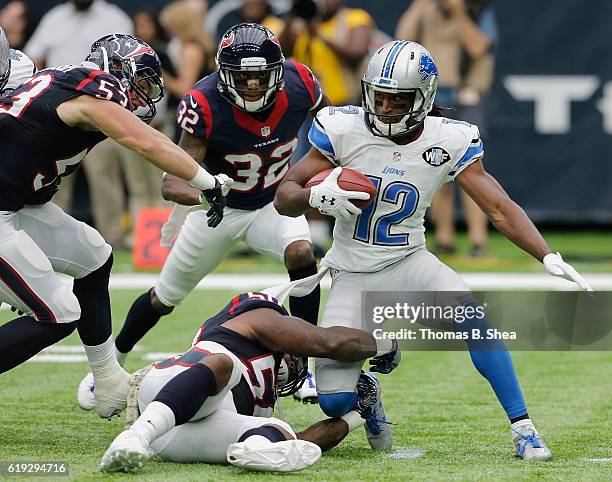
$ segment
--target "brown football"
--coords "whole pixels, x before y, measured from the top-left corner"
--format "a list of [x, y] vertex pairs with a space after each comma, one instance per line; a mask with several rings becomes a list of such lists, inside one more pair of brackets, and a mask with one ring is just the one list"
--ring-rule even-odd
[[[376, 198], [377, 192], [376, 188], [372, 182], [363, 174], [354, 170], [347, 168], [343, 168], [337, 182], [340, 188], [349, 191], [356, 191], [368, 193], [371, 197], [367, 200], [352, 200], [353, 204], [362, 209], [368, 206]], [[320, 172], [314, 176], [306, 183], [305, 187], [308, 188], [319, 184], [333, 171], [333, 167]]]

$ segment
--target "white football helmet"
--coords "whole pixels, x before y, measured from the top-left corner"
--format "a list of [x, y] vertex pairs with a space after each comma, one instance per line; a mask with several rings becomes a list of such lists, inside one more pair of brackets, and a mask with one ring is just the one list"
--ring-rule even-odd
[[[362, 79], [362, 101], [367, 126], [374, 135], [386, 137], [396, 137], [404, 135], [417, 128], [432, 109], [438, 84], [438, 71], [433, 59], [428, 50], [418, 43], [404, 40], [396, 40], [387, 43], [377, 50], [370, 58], [366, 72]], [[392, 93], [413, 93], [412, 104], [406, 112], [384, 116], [385, 121], [381, 120], [381, 115], [376, 113], [375, 102], [375, 92]]]

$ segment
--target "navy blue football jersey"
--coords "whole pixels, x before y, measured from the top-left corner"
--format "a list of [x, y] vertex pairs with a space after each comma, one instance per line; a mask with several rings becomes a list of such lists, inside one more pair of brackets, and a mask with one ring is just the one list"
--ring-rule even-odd
[[3, 146], [0, 164], [0, 211], [17, 211], [27, 204], [39, 203], [37, 191], [59, 184], [60, 178], [73, 172], [91, 148], [107, 137], [99, 132], [90, 132], [66, 125], [59, 117], [56, 110], [61, 103], [81, 95], [88, 95], [117, 103], [130, 109], [129, 93], [116, 78], [108, 73], [81, 66], [64, 66], [40, 71], [7, 95], [0, 98], [0, 137]]
[[284, 61], [285, 85], [272, 107], [261, 113], [249, 113], [234, 106], [221, 95], [217, 88], [218, 76], [216, 72], [199, 81], [194, 88], [183, 96], [177, 111], [177, 121], [180, 127], [190, 134], [204, 138], [208, 143], [204, 164], [207, 170], [213, 174], [225, 173], [235, 181], [227, 197], [228, 207], [249, 210], [258, 209], [273, 201], [277, 186], [289, 169], [289, 160], [297, 145], [298, 132], [309, 111], [320, 101], [321, 91], [318, 80], [305, 65], [292, 61]]
[[272, 309], [284, 315], [288, 315], [287, 311], [278, 300], [264, 293], [248, 292], [235, 297], [217, 314], [202, 324], [193, 341], [194, 346], [198, 341], [213, 341], [222, 345], [239, 358], [247, 369], [249, 380], [242, 378], [240, 382], [233, 390], [234, 402], [238, 413], [245, 415], [270, 416], [276, 399], [275, 390], [275, 379], [283, 354], [269, 350], [255, 341], [222, 326], [225, 322], [239, 315], [254, 309], [263, 308]]

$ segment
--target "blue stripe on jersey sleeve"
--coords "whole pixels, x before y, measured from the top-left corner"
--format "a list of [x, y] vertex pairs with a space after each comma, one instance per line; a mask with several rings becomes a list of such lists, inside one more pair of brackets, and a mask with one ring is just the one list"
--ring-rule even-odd
[[478, 144], [470, 146], [458, 162], [454, 166], [454, 170], [458, 169], [464, 164], [476, 156], [481, 155], [484, 151], [483, 144], [481, 140], [479, 140]]
[[331, 141], [325, 131], [318, 127], [316, 121], [314, 121], [310, 129], [308, 134], [308, 138], [311, 144], [319, 150], [328, 155], [334, 157], [335, 153]]

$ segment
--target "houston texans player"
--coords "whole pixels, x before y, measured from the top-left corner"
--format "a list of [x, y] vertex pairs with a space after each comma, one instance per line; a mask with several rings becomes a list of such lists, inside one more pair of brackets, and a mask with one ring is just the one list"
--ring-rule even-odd
[[[198, 82], [193, 89], [183, 96], [177, 111], [177, 120], [183, 131], [179, 145], [213, 173], [222, 173], [232, 177], [235, 181], [227, 197], [224, 223], [215, 230], [207, 228], [202, 211], [189, 212], [189, 206], [199, 205], [199, 192], [181, 179], [169, 174], [164, 177], [162, 189], [164, 197], [178, 204], [163, 231], [162, 243], [169, 242], [178, 235], [156, 285], [134, 301], [121, 331], [116, 338], [116, 348], [120, 363], [143, 336], [156, 324], [160, 317], [170, 313], [194, 288], [201, 279], [213, 270], [228, 254], [235, 242], [242, 239], [258, 252], [276, 257], [284, 261], [291, 280], [302, 279], [317, 272], [307, 220], [302, 216], [294, 218], [279, 215], [272, 203], [278, 184], [288, 170], [290, 157], [297, 144], [297, 134], [304, 119], [309, 113], [314, 114], [329, 103], [321, 91], [317, 80], [306, 66], [292, 61], [285, 61], [278, 40], [269, 30], [257, 24], [240, 24], [227, 31], [221, 40], [216, 58], [219, 70]], [[291, 313], [312, 323], [317, 323], [320, 294], [318, 288], [305, 298], [290, 298]], [[93, 404], [91, 374], [81, 381], [78, 394], [79, 406], [89, 410]], [[309, 395], [316, 398], [316, 393], [309, 379]]]
[[[155, 114], [155, 104], [164, 95], [160, 62], [155, 52], [144, 41], [129, 35], [117, 34], [104, 37], [94, 43], [85, 63], [42, 70], [0, 100], [0, 138], [5, 141], [0, 166], [0, 299], [26, 314], [0, 327], [0, 373], [15, 367], [48, 346], [64, 338], [77, 328], [94, 375], [101, 389], [96, 394], [98, 415], [107, 417], [125, 407], [125, 390], [130, 376], [118, 365], [113, 350], [108, 282], [113, 259], [110, 247], [96, 230], [66, 214], [51, 201], [63, 176], [71, 174], [94, 145], [108, 137], [140, 153], [153, 164], [186, 180], [203, 192], [211, 206], [211, 222], [217, 222], [221, 216], [224, 202], [223, 189], [232, 184], [225, 175], [214, 177], [171, 141], [137, 117], [135, 112], [148, 122]], [[65, 273], [75, 279], [72, 290], [56, 273]]]
[[31, 77], [35, 73], [36, 69], [31, 59], [22, 52], [18, 50], [10, 48], [9, 41], [4, 31], [0, 26], [0, 95], [6, 94]]
[[234, 297], [223, 310], [202, 324], [186, 354], [165, 360], [136, 374], [130, 398], [142, 413], [130, 428], [118, 435], [102, 458], [101, 467], [103, 471], [126, 471], [141, 468], [153, 452], [164, 459], [179, 462], [229, 463], [254, 470], [285, 471], [300, 470], [316, 462], [322, 452], [338, 444], [349, 432], [362, 425], [373, 416], [373, 409], [379, 401], [380, 392], [377, 381], [371, 373], [362, 372], [359, 378], [356, 407], [341, 417], [320, 422], [298, 434], [285, 422], [272, 417], [276, 397], [290, 395], [307, 376], [302, 356], [322, 356], [349, 363], [371, 357], [372, 372], [388, 373], [398, 366], [401, 356], [395, 340], [377, 340], [365, 331], [342, 327], [320, 328], [295, 317], [291, 317], [279, 301], [267, 294], [249, 292]]
[[[439, 73], [429, 52], [416, 42], [392, 41], [380, 48], [371, 58], [362, 82], [362, 107], [349, 106], [323, 109], [318, 115], [309, 134], [313, 148], [305, 158], [289, 172], [277, 192], [275, 204], [281, 214], [298, 216], [312, 207], [337, 217], [333, 245], [321, 264], [332, 268], [333, 283], [321, 326], [360, 326], [360, 294], [363, 289], [421, 291], [467, 291], [468, 287], [458, 275], [425, 249], [424, 216], [434, 194], [443, 183], [454, 180], [474, 199], [495, 225], [507, 238], [542, 262], [551, 275], [564, 277], [590, 292], [590, 286], [558, 253], [554, 254], [523, 210], [511, 200], [495, 179], [482, 168], [483, 146], [477, 126], [443, 117], [434, 102]], [[488, 380], [511, 422], [512, 437], [519, 457], [528, 460], [548, 460], [552, 456], [530, 420], [509, 353], [501, 342], [493, 350], [481, 351], [473, 340], [468, 342], [471, 358], [477, 370]], [[320, 359], [316, 363], [320, 406], [329, 416], [338, 416], [350, 409], [355, 401], [354, 388], [362, 364], [341, 364], [336, 361]], [[339, 190], [336, 180], [344, 165], [367, 175], [377, 188], [377, 198], [363, 212], [349, 202], [361, 194]], [[303, 187], [314, 174], [334, 166], [338, 166], [322, 183], [309, 189]]]

